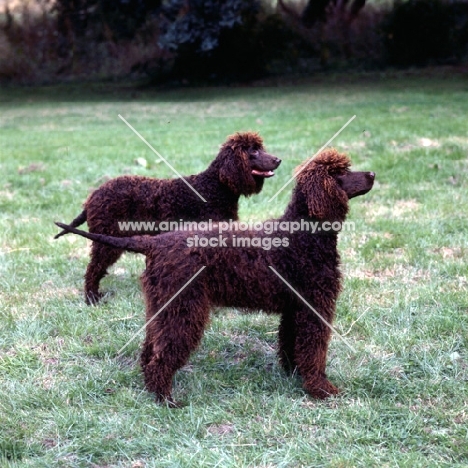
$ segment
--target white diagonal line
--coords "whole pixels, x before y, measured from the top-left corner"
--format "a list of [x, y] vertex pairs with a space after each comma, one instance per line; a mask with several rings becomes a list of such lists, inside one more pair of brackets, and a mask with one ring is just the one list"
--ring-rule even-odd
[[346, 333], [342, 334], [343, 337], [350, 333], [350, 332], [355, 324], [370, 310], [369, 306], [366, 310], [364, 310], [356, 320], [354, 320]]
[[167, 306], [187, 287], [207, 266], [202, 266], [198, 272], [178, 290], [151, 318], [151, 319], [146, 322], [130, 339], [117, 353], [117, 357], [119, 357], [122, 351], [138, 336], [140, 332], [148, 326]]
[[124, 117], [119, 114], [118, 113], [118, 117], [138, 136], [160, 159], [164, 161], [167, 166], [199, 197], [202, 201], [206, 203], [207, 201], [184, 177], [155, 149], [153, 147], [130, 123], [129, 125], [128, 121]]
[[297, 172], [267, 201], [270, 202], [276, 198], [280, 192], [296, 178], [318, 154], [326, 147], [356, 118], [356, 114], [353, 117], [349, 119], [347, 123], [342, 126], [340, 130], [333, 135], [321, 148], [317, 151], [301, 169]]
[[314, 307], [310, 305], [304, 297], [297, 291], [293, 287], [286, 279], [282, 276], [271, 266], [268, 267], [289, 287], [307, 306], [326, 324], [354, 353], [356, 353], [355, 349], [336, 331], [333, 326], [320, 315]]

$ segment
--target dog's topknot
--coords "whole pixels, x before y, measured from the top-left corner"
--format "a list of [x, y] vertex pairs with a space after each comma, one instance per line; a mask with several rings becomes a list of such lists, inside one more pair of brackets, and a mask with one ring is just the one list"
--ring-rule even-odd
[[351, 167], [351, 162], [347, 155], [340, 153], [335, 148], [327, 148], [311, 160], [310, 158], [296, 168], [295, 173], [298, 174], [305, 171], [307, 172], [315, 170], [320, 166], [325, 166], [327, 172], [332, 173], [346, 172]]
[[343, 171], [347, 170], [351, 166], [351, 162], [347, 155], [340, 153], [334, 148], [328, 148], [322, 152], [313, 159], [312, 164], [319, 165], [325, 165], [332, 170]]
[[240, 146], [243, 147], [263, 148], [263, 140], [257, 132], [248, 132], [238, 132], [232, 135], [228, 136], [227, 141], [221, 146], [225, 147], [229, 147], [233, 149]]

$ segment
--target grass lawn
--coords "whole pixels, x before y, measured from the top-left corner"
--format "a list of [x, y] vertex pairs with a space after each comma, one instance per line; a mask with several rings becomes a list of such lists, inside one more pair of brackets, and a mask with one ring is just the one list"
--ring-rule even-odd
[[[391, 75], [347, 79], [328, 77], [282, 86], [154, 92], [117, 85], [64, 86], [36, 89], [4, 89], [0, 91], [0, 467], [397, 467], [468, 467], [468, 181], [468, 82], [465, 77]], [[284, 160], [259, 196], [241, 200], [241, 218], [262, 220], [281, 214], [290, 197], [290, 186], [272, 204], [267, 201], [291, 175], [293, 168], [317, 150], [353, 115], [358, 116], [332, 144], [351, 156], [356, 170], [373, 170], [378, 174], [373, 191], [352, 201], [349, 220], [355, 221], [356, 231], [341, 233], [339, 245], [345, 278], [334, 327], [356, 348], [354, 353], [336, 336], [331, 342], [328, 360], [329, 379], [343, 391], [338, 397], [322, 402], [307, 397], [298, 379], [285, 377], [276, 360], [277, 317], [242, 314], [233, 309], [217, 311], [198, 351], [176, 376], [173, 395], [188, 405], [178, 410], [157, 406], [143, 384], [138, 362], [142, 334], [117, 359], [117, 352], [144, 323], [143, 303], [138, 278], [144, 267], [143, 257], [125, 255], [101, 284], [110, 296], [98, 307], [86, 307], [82, 295], [83, 276], [88, 260], [87, 240], [71, 235], [54, 242], [54, 220], [70, 222], [80, 211], [87, 194], [109, 177], [129, 173], [171, 177], [171, 172], [117, 117], [124, 116], [149, 142], [183, 174], [197, 173], [207, 166], [228, 134], [242, 130], [258, 130], [269, 151]], [[148, 166], [134, 162], [143, 157]]]

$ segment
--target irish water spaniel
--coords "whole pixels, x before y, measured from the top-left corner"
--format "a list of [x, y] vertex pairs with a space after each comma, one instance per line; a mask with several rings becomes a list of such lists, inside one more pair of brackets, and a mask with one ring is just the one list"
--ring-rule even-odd
[[[259, 193], [263, 186], [264, 179], [273, 176], [281, 160], [269, 154], [265, 151], [261, 137], [257, 133], [245, 132], [229, 136], [214, 160], [204, 172], [184, 178], [206, 201], [205, 203], [181, 178], [164, 180], [139, 176], [122, 176], [108, 181], [93, 192], [84, 203], [84, 210], [71, 223], [71, 227], [77, 227], [86, 221], [90, 232], [120, 237], [130, 236], [139, 233], [155, 235], [160, 233], [154, 229], [150, 232], [121, 229], [121, 222], [151, 222], [189, 220], [210, 220], [217, 221], [238, 218], [238, 200], [241, 195], [248, 196]], [[124, 250], [94, 242], [91, 249], [91, 259], [85, 275], [85, 299], [88, 304], [95, 304], [103, 296], [99, 291], [100, 280], [107, 274], [107, 269], [119, 259]], [[54, 237], [58, 238], [68, 232], [64, 230]]]
[[[174, 404], [171, 395], [172, 382], [175, 372], [186, 364], [192, 351], [198, 346], [209, 319], [210, 309], [215, 306], [260, 310], [281, 315], [279, 330], [279, 360], [286, 371], [297, 369], [306, 391], [316, 398], [325, 398], [338, 392], [337, 388], [327, 380], [325, 371], [327, 350], [332, 331], [315, 313], [319, 313], [328, 324], [333, 323], [336, 302], [340, 289], [339, 255], [337, 249], [337, 233], [348, 212], [348, 199], [367, 193], [373, 187], [374, 172], [350, 172], [350, 159], [330, 148], [299, 169], [291, 200], [281, 218], [263, 224], [263, 230], [230, 230], [220, 233], [227, 223], [220, 223], [216, 231], [173, 232], [155, 238], [140, 236], [125, 239], [87, 233], [59, 224], [64, 229], [112, 246], [146, 254], [146, 269], [142, 276], [142, 284], [146, 301], [146, 336], [141, 357], [146, 387], [156, 394], [156, 399]], [[206, 267], [184, 290], [176, 294], [202, 267]], [[221, 246], [202, 248], [210, 242]], [[289, 226], [289, 234], [280, 230]], [[272, 268], [284, 279], [278, 278]], [[276, 222], [277, 232], [272, 232]], [[196, 238], [199, 246], [193, 246]], [[237, 247], [251, 243], [249, 247]]]

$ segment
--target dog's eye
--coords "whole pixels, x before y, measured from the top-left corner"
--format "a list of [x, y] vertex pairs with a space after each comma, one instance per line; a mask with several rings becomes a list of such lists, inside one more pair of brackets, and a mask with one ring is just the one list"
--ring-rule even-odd
[[257, 156], [258, 156], [259, 152], [256, 150], [254, 151], [250, 151], [249, 156], [251, 159]]

